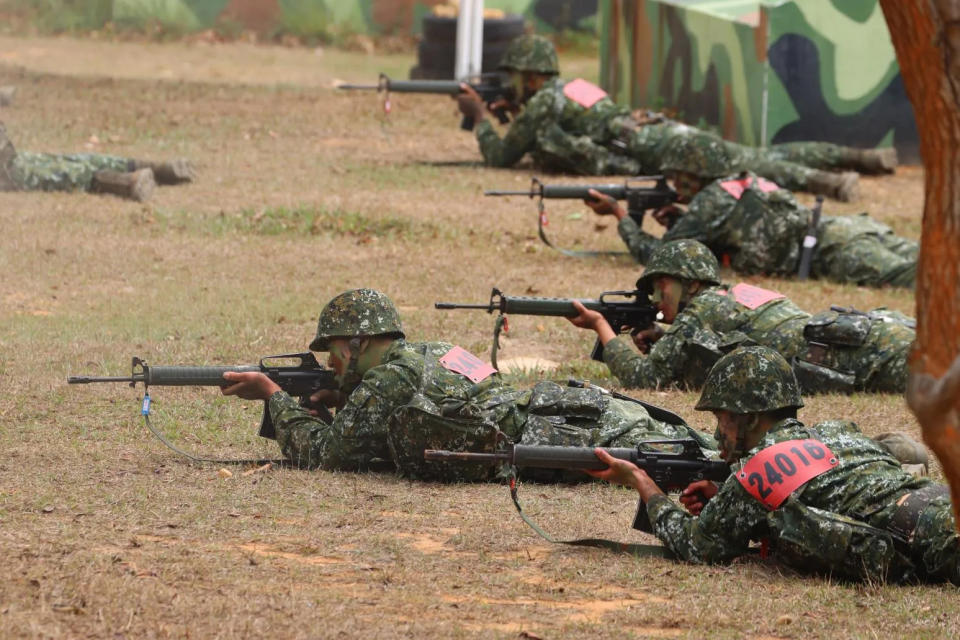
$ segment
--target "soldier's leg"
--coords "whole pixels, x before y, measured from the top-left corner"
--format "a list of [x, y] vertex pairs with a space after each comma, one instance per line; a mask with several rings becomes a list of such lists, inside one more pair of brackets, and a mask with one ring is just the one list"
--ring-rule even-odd
[[888, 250], [902, 257], [913, 261], [917, 260], [919, 249], [919, 243], [913, 240], [908, 239], [893, 233], [888, 233], [879, 237], [881, 241]]
[[772, 145], [767, 150], [771, 159], [790, 162], [821, 170], [850, 170], [869, 174], [892, 173], [898, 164], [895, 148], [873, 149], [860, 149], [823, 142], [796, 142]]
[[776, 159], [762, 149], [749, 149], [744, 152], [742, 163], [738, 168], [749, 170], [776, 183], [782, 187], [792, 191], [804, 191], [829, 197], [842, 201], [851, 201], [859, 198], [858, 183], [858, 174], [850, 172], [842, 173], [834, 173], [811, 168], [797, 163]]
[[848, 242], [833, 246], [829, 250], [816, 254], [813, 271], [819, 277], [841, 282], [876, 287], [887, 285], [891, 286], [914, 287], [916, 260], [902, 257], [887, 248], [883, 241], [884, 235], [864, 234], [855, 237]]
[[160, 162], [140, 160], [133, 160], [135, 170], [147, 168], [151, 169], [153, 173], [157, 184], [164, 185], [175, 185], [190, 182], [196, 177], [196, 172], [189, 160], [182, 158], [178, 158], [171, 161]]
[[960, 586], [960, 541], [950, 500], [945, 496], [933, 501], [919, 516], [911, 548], [920, 559], [929, 578], [937, 580], [947, 580]]
[[137, 201], [145, 201], [151, 196], [156, 185], [152, 170], [146, 168], [135, 171], [127, 172], [119, 172], [104, 170], [96, 172], [92, 180], [90, 191], [96, 193], [108, 193]]
[[133, 170], [133, 161], [127, 158], [98, 154], [57, 154], [26, 152], [17, 152], [14, 165], [18, 181], [24, 190], [62, 191], [71, 191], [78, 190], [89, 191], [93, 181], [94, 174], [100, 171], [128, 172]]

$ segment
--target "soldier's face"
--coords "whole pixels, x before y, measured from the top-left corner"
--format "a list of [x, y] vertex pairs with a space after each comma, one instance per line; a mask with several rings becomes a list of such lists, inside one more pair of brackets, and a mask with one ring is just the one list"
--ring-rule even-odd
[[682, 285], [677, 279], [667, 276], [661, 276], [654, 281], [653, 294], [650, 299], [655, 302], [659, 310], [662, 314], [662, 321], [669, 324], [673, 322], [677, 315], [683, 291]]
[[741, 422], [742, 416], [723, 410], [714, 410], [713, 413], [717, 420], [717, 428], [714, 434], [714, 438], [718, 442], [720, 455], [723, 460], [729, 463], [734, 461], [737, 447], [738, 431]]
[[349, 345], [349, 340], [344, 338], [335, 338], [330, 340], [327, 365], [333, 369], [338, 377], [343, 377], [350, 359], [351, 353]]
[[701, 181], [695, 176], [691, 174], [679, 172], [671, 172], [668, 176], [671, 180], [678, 195], [678, 202], [682, 204], [689, 203], [693, 196], [701, 190], [702, 186]]

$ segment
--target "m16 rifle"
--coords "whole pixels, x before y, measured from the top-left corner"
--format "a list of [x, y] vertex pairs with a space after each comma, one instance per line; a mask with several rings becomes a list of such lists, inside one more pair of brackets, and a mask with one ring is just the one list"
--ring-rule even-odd
[[[488, 304], [467, 304], [444, 302], [435, 302], [435, 308], [440, 310], [463, 309], [480, 309], [491, 313], [499, 311], [494, 330], [491, 354], [491, 362], [495, 368], [501, 330], [509, 330], [506, 314], [564, 317], [571, 318], [579, 315], [573, 304], [573, 299], [540, 297], [512, 296], [505, 295], [497, 288], [493, 288]], [[659, 311], [649, 300], [647, 293], [637, 290], [604, 292], [596, 299], [576, 299], [588, 309], [600, 312], [616, 333], [629, 329], [632, 335], [651, 326], [657, 318]], [[597, 339], [590, 356], [593, 360], [603, 361], [603, 344]]]
[[[463, 92], [462, 84], [470, 86], [481, 98], [502, 125], [509, 122], [506, 110], [500, 107], [492, 107], [493, 103], [503, 100], [513, 102], [515, 98], [515, 91], [506, 73], [492, 73], [482, 74], [468, 81], [450, 80], [393, 80], [381, 72], [377, 84], [360, 84], [344, 83], [336, 85], [339, 90], [374, 90], [384, 94], [384, 113], [389, 114], [391, 110], [390, 92], [403, 93], [437, 94], [455, 96]], [[461, 128], [468, 131], [473, 130], [475, 123], [472, 117], [464, 116], [461, 122]]]
[[[730, 467], [726, 462], [708, 457], [693, 439], [647, 441], [634, 448], [601, 448], [613, 457], [631, 462], [646, 472], [659, 487], [666, 491], [683, 489], [693, 482], [703, 480], [722, 482], [730, 475]], [[519, 445], [508, 445], [505, 449], [492, 453], [461, 452], [437, 450], [424, 450], [424, 460], [447, 464], [470, 464], [509, 465], [514, 467], [571, 470], [603, 470], [608, 466], [596, 456], [593, 447], [576, 447]], [[634, 529], [650, 532], [651, 528], [644, 503], [640, 500], [633, 524]], [[517, 509], [521, 511], [516, 496], [516, 486], [511, 482], [511, 492]]]
[[556, 247], [546, 236], [544, 228], [548, 224], [544, 201], [548, 199], [567, 199], [592, 200], [591, 189], [617, 200], [627, 201], [628, 215], [640, 225], [647, 210], [665, 207], [676, 202], [679, 195], [667, 183], [666, 178], [662, 176], [644, 176], [627, 179], [622, 183], [590, 184], [546, 184], [534, 176], [529, 191], [508, 191], [496, 190], [483, 192], [485, 196], [527, 196], [531, 198], [538, 198], [538, 235], [546, 245], [557, 250], [566, 255], [574, 256], [619, 255], [624, 252], [608, 252], [572, 250]]
[[[141, 413], [147, 421], [151, 404], [149, 386], [214, 386], [223, 388], [232, 385], [222, 375], [227, 372], [262, 372], [290, 395], [300, 399], [300, 405], [318, 410], [320, 419], [331, 421], [332, 417], [325, 407], [311, 406], [310, 396], [318, 391], [339, 389], [339, 385], [335, 378], [335, 372], [319, 363], [312, 352], [265, 356], [258, 365], [222, 366], [151, 366], [136, 356], [132, 360], [131, 376], [112, 377], [68, 376], [67, 384], [82, 384], [108, 382], [126, 382], [133, 388], [138, 382], [144, 385], [144, 398]], [[275, 440], [276, 434], [269, 410], [265, 404], [258, 436]], [[293, 365], [283, 365], [278, 361], [298, 361]]]

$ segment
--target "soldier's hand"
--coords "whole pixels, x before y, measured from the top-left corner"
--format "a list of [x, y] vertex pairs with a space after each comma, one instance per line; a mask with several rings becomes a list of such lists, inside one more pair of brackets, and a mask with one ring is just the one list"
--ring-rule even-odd
[[662, 226], [668, 229], [672, 227], [680, 216], [684, 214], [684, 210], [675, 205], [672, 204], [658, 209], [652, 214], [655, 221], [659, 223]]
[[589, 189], [588, 192], [591, 197], [584, 199], [584, 203], [598, 215], [612, 215], [616, 216], [618, 220], [622, 219], [627, 215], [626, 212], [613, 197], [601, 193], [594, 189]]
[[[343, 407], [345, 400], [339, 390], [325, 389], [313, 393], [310, 397], [310, 402], [312, 406], [320, 406], [339, 409]], [[309, 409], [311, 415], [319, 415], [316, 409]]]
[[597, 327], [603, 324], [607, 324], [601, 313], [597, 311], [586, 309], [578, 300], [573, 300], [572, 304], [579, 314], [575, 317], [567, 318], [570, 322], [579, 328], [591, 329], [597, 332]]
[[708, 501], [714, 497], [718, 491], [718, 487], [714, 482], [707, 480], [699, 480], [688, 485], [681, 493], [678, 500], [684, 505], [693, 516], [698, 516]]
[[221, 388], [223, 395], [235, 395], [243, 399], [260, 400], [267, 400], [276, 392], [281, 390], [279, 386], [263, 373], [257, 372], [225, 372], [223, 376], [228, 385]]
[[652, 345], [662, 337], [664, 332], [657, 324], [651, 327], [640, 331], [632, 335], [633, 342], [640, 352], [645, 354], [649, 353]]
[[461, 93], [456, 96], [459, 110], [465, 117], [472, 117], [476, 124], [485, 118], [486, 112], [483, 101], [474, 89], [469, 85], [465, 83], [460, 83]]
[[608, 465], [608, 469], [598, 470], [583, 470], [590, 476], [615, 484], [637, 488], [643, 482], [643, 478], [652, 482], [647, 474], [631, 462], [615, 458], [602, 449], [598, 448], [593, 451], [599, 460]]

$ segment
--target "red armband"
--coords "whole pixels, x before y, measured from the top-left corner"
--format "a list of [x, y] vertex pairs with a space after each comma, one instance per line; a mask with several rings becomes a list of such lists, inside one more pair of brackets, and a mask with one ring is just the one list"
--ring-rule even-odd
[[790, 494], [812, 479], [834, 468], [839, 461], [824, 443], [813, 439], [783, 441], [766, 448], [756, 454], [734, 475], [747, 492], [771, 510], [780, 506]]

